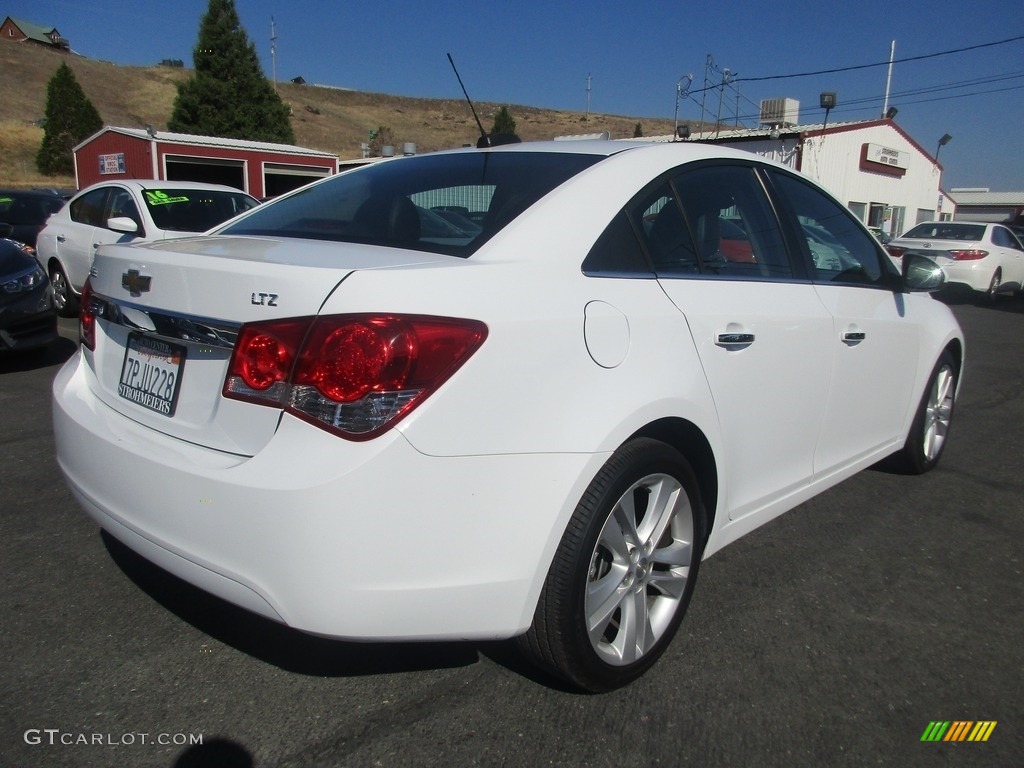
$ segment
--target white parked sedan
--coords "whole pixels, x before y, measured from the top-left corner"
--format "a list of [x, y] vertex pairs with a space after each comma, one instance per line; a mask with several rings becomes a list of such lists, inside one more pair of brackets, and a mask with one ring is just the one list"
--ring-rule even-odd
[[1001, 224], [962, 221], [922, 222], [885, 246], [896, 261], [908, 254], [922, 255], [933, 259], [942, 269], [948, 282], [965, 285], [976, 291], [984, 293], [991, 302], [1000, 292], [1011, 291], [1019, 293], [1024, 289], [1024, 247], [1009, 227]]
[[[682, 620], [703, 557], [886, 456], [917, 474], [936, 466], [945, 445], [964, 358], [963, 336], [948, 308], [922, 292], [941, 286], [942, 274], [929, 260], [910, 256], [899, 275], [871, 234], [841, 205], [805, 177], [746, 153], [685, 143], [559, 142], [445, 152], [391, 160], [324, 180], [260, 207], [202, 238], [99, 248], [83, 300], [81, 349], [54, 382], [54, 422], [59, 463], [76, 498], [100, 526], [163, 568], [237, 605], [312, 634], [359, 640], [519, 638], [525, 654], [578, 687], [602, 691], [630, 682], [656, 662]], [[480, 232], [424, 231], [419, 210], [450, 207], [468, 210]], [[823, 230], [842, 247], [842, 258], [814, 261], [809, 230]], [[744, 259], [722, 256], [722, 220], [746, 233]]]
[[77, 315], [79, 298], [96, 249], [102, 244], [152, 241], [204, 232], [257, 205], [255, 198], [232, 187], [204, 183], [149, 180], [100, 182], [82, 190], [59, 212], [51, 216], [38, 236], [37, 257], [48, 272], [54, 289], [54, 300], [60, 314], [66, 317]]

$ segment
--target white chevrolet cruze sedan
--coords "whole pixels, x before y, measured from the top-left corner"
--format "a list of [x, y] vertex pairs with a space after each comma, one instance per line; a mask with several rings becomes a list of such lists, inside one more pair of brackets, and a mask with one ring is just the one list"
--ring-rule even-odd
[[[702, 558], [886, 456], [917, 474], [933, 468], [943, 451], [964, 358], [962, 333], [947, 307], [922, 292], [940, 287], [942, 272], [926, 258], [908, 257], [900, 275], [870, 233], [842, 205], [799, 174], [746, 153], [684, 143], [560, 142], [447, 152], [390, 160], [324, 180], [248, 213], [207, 236], [144, 245], [100, 247], [83, 298], [81, 351], [64, 366], [53, 385], [58, 461], [76, 498], [100, 526], [158, 566], [232, 603], [306, 632], [356, 641], [516, 638], [531, 659], [584, 690], [605, 691], [637, 678], [663, 653], [684, 615]], [[476, 227], [428, 228], [431, 211], [458, 213]]]

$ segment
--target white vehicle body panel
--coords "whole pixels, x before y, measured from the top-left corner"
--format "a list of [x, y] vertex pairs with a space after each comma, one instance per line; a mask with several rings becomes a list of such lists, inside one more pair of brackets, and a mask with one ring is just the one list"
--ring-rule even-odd
[[[949, 310], [928, 297], [852, 288], [818, 289], [810, 283], [596, 278], [583, 275], [579, 266], [607, 223], [645, 181], [679, 157], [720, 157], [721, 150], [667, 146], [622, 153], [583, 172], [546, 196], [466, 260], [431, 253], [317, 241], [215, 235], [148, 246], [100, 248], [92, 290], [146, 319], [148, 312], [178, 313], [227, 325], [286, 317], [381, 312], [468, 318], [486, 323], [488, 338], [467, 363], [398, 425], [373, 440], [349, 442], [280, 410], [220, 397], [231, 349], [188, 340], [180, 412], [172, 420], [117, 397], [127, 327], [98, 320], [95, 352], [84, 349], [64, 366], [54, 384], [54, 421], [60, 466], [79, 502], [99, 524], [167, 570], [246, 608], [309, 632], [353, 639], [503, 638], [528, 628], [551, 560], [579, 499], [608, 457], [632, 435], [658, 424], [684, 424], [704, 440], [715, 458], [713, 524], [705, 556], [902, 446], [929, 373], [943, 347], [960, 336]], [[151, 290], [129, 298], [121, 283], [129, 269], [153, 278]], [[752, 332], [756, 341], [740, 348], [716, 343], [718, 333]], [[867, 334], [861, 343], [845, 344], [841, 334], [850, 329]], [[253, 299], [260, 294], [276, 294], [275, 307]]]

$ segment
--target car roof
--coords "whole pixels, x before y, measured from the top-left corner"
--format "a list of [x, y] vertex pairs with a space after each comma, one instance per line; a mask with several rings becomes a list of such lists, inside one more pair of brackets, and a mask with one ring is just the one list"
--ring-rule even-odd
[[233, 193], [249, 194], [235, 187], [224, 185], [199, 182], [164, 180], [151, 179], [139, 180], [111, 179], [95, 183], [79, 191], [82, 192], [102, 186], [117, 185], [138, 191], [151, 190], [167, 190], [184, 189], [235, 192]]
[[779, 165], [774, 162], [746, 151], [709, 144], [700, 144], [682, 140], [673, 141], [614, 140], [594, 139], [564, 139], [566, 140], [535, 141], [507, 144], [481, 149], [465, 147], [431, 154], [479, 152], [502, 153], [532, 152], [578, 154], [610, 156], [627, 152], [641, 152], [646, 153], [673, 152], [677, 154], [680, 163], [696, 160], [721, 158], [754, 159], [769, 165]]
[[14, 189], [4, 188], [0, 190], [0, 196], [28, 196], [42, 198], [49, 200], [55, 199], [59, 200], [62, 199], [58, 193], [54, 191], [41, 190], [35, 189]]

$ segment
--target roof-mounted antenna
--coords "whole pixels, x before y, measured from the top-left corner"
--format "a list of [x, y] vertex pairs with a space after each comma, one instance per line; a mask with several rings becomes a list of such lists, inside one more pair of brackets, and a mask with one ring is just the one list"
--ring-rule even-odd
[[447, 57], [462, 89], [480, 131], [480, 137], [477, 143], [477, 148], [484, 148], [494, 146], [501, 144], [518, 143], [520, 140], [518, 136], [506, 134], [489, 135], [484, 128], [478, 116], [473, 103], [468, 94], [450, 53], [446, 53]]
[[448, 53], [447, 57], [461, 87], [472, 112], [474, 118], [479, 128], [481, 137], [478, 143], [478, 147], [489, 146], [487, 134], [477, 114], [473, 103], [468, 94], [450, 53]]

